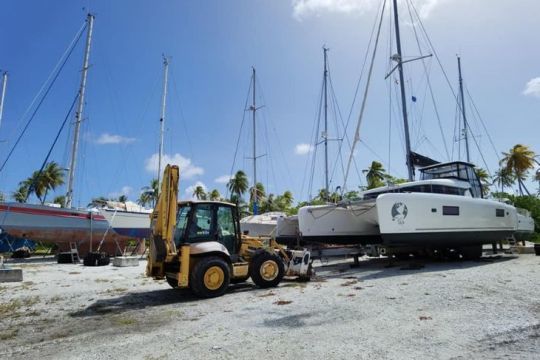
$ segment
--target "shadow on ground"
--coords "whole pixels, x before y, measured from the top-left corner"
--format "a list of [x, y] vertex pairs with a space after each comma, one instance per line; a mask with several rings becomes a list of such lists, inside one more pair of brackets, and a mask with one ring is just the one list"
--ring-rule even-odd
[[[133, 310], [140, 310], [162, 306], [195, 302], [208, 301], [208, 299], [202, 299], [197, 297], [188, 289], [176, 289], [169, 288], [142, 292], [130, 292], [114, 298], [98, 300], [84, 309], [71, 313], [70, 317], [87, 317], [100, 316], [106, 314], [117, 314]], [[230, 293], [234, 293], [258, 290], [261, 290], [251, 283], [244, 283], [231, 285], [230, 286], [225, 296]]]
[[355, 266], [351, 263], [341, 263], [314, 267], [318, 276], [323, 279], [338, 278], [344, 278], [354, 276], [359, 280], [363, 280], [378, 279], [412, 274], [442, 272], [453, 270], [458, 270], [491, 265], [512, 260], [518, 256], [499, 255], [494, 256], [487, 256], [475, 261], [457, 260], [440, 260], [425, 258], [412, 258], [409, 260], [395, 260], [391, 261], [386, 258], [375, 258], [360, 262], [358, 266]]

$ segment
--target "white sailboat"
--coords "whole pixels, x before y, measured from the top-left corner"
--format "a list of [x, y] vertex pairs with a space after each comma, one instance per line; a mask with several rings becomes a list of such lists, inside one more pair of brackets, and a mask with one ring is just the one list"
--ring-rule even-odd
[[102, 250], [112, 254], [120, 252], [129, 239], [110, 230], [108, 221], [105, 217], [94, 210], [72, 208], [75, 170], [76, 168], [80, 126], [82, 121], [85, 102], [86, 85], [94, 20], [94, 15], [88, 14], [86, 21], [86, 43], [80, 85], [78, 93], [78, 105], [76, 110], [73, 143], [68, 178], [68, 182], [66, 198], [66, 207], [62, 208], [44, 205], [35, 205], [12, 202], [6, 202], [0, 203], [0, 229], [15, 237], [25, 238], [46, 243], [52, 243], [58, 245], [60, 251], [70, 249], [70, 243], [76, 243], [81, 256], [92, 249], [92, 243], [103, 242]]

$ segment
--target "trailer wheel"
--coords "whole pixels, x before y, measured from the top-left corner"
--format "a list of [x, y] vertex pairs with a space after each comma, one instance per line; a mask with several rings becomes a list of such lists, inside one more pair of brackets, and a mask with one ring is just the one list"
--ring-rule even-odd
[[475, 246], [470, 246], [462, 247], [460, 250], [461, 256], [462, 254], [463, 259], [468, 260], [478, 260], [482, 255], [483, 249], [482, 245], [473, 245]]
[[254, 283], [258, 286], [262, 288], [274, 287], [278, 285], [284, 276], [284, 264], [280, 257], [274, 254], [271, 254], [265, 251], [254, 257], [250, 265], [250, 275]]
[[228, 264], [222, 259], [218, 257], [208, 257], [206, 258], [201, 258], [194, 266], [190, 278], [191, 289], [197, 296], [207, 298], [222, 296], [226, 291], [230, 283], [230, 272]]

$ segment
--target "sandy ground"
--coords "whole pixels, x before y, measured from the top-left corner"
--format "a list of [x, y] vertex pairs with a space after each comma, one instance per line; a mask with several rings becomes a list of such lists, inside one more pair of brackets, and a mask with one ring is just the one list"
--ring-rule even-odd
[[540, 345], [540, 258], [533, 255], [503, 255], [474, 262], [423, 262], [420, 269], [409, 262], [399, 262], [390, 268], [386, 259], [367, 259], [354, 269], [348, 260], [326, 263], [316, 262], [317, 277], [309, 283], [285, 281], [277, 288], [270, 290], [259, 289], [250, 283], [233, 286], [224, 297], [206, 300], [195, 299], [188, 291], [174, 290], [167, 285], [144, 277], [145, 260], [137, 267], [123, 268], [57, 264], [51, 259], [31, 259], [10, 266], [24, 268], [24, 283], [0, 283], [0, 359], [102, 359], [106, 358], [167, 359], [266, 359], [270, 358], [299, 359], [520, 359], [537, 358]]

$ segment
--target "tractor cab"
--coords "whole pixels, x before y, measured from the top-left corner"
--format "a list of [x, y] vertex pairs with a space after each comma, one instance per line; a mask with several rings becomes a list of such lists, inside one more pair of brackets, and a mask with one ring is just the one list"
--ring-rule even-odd
[[178, 203], [176, 226], [174, 233], [174, 240], [177, 250], [183, 244], [191, 244], [212, 241], [220, 243], [228, 250], [230, 254], [234, 254], [238, 252], [241, 240], [239, 223], [237, 210], [234, 204], [224, 202], [208, 201], [184, 201]]

